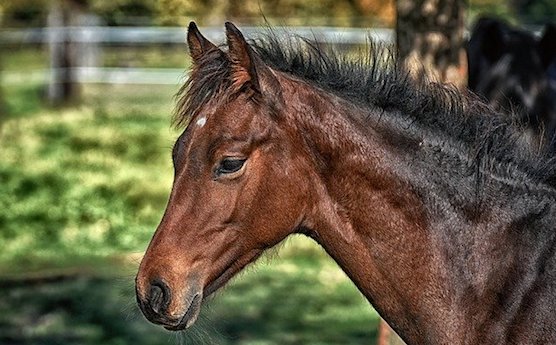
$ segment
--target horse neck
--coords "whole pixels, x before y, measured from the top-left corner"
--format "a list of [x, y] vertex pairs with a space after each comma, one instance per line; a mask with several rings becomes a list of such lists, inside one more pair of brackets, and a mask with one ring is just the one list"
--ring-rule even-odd
[[[552, 206], [540, 206], [517, 194], [516, 199], [522, 201], [519, 207], [509, 199], [502, 201], [498, 195], [483, 195], [482, 199], [491, 203], [485, 212], [477, 212], [479, 205], [465, 196], [465, 191], [475, 191], [476, 181], [463, 172], [454, 178], [453, 171], [440, 172], [438, 157], [408, 157], [407, 146], [419, 146], [409, 135], [389, 126], [388, 121], [369, 126], [368, 111], [357, 107], [340, 98], [312, 90], [308, 85], [298, 83], [291, 95], [297, 105], [288, 110], [289, 120], [303, 136], [306, 148], [315, 159], [315, 204], [306, 224], [308, 234], [324, 247], [384, 318], [409, 342], [421, 344], [448, 343], [456, 344], [456, 339], [480, 342], [478, 330], [497, 310], [495, 295], [508, 285], [509, 271], [519, 269], [520, 259], [510, 250], [501, 252], [500, 248], [514, 248], [520, 240], [506, 234], [517, 224], [513, 213], [517, 212], [520, 220], [535, 216], [554, 215]], [[516, 194], [511, 184], [492, 182], [489, 191]], [[406, 146], [402, 150], [392, 143], [392, 135]], [[555, 241], [554, 234], [545, 234], [549, 245]], [[456, 186], [444, 186], [450, 179], [457, 179]], [[459, 188], [462, 200], [456, 200]], [[454, 210], [459, 201], [462, 210]], [[529, 260], [533, 266], [537, 260]]]

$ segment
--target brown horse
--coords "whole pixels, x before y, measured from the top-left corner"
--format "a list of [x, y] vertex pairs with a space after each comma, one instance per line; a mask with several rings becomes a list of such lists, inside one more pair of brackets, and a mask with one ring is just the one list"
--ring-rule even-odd
[[520, 133], [507, 119], [476, 100], [462, 96], [448, 86], [414, 84], [397, 68], [387, 66], [375, 52], [363, 62], [349, 60], [311, 44], [296, 40], [279, 41], [274, 35], [248, 43], [234, 25], [226, 23], [227, 48], [225, 52], [204, 38], [193, 23], [189, 25], [188, 42], [193, 64], [192, 74], [180, 94], [176, 123], [186, 128], [176, 141], [173, 151], [175, 178], [167, 209], [141, 263], [136, 280], [137, 300], [147, 319], [174, 331], [186, 328], [196, 320], [202, 301], [265, 251], [293, 233], [305, 234], [318, 242], [341, 267], [371, 303], [408, 344], [556, 344], [556, 164], [545, 157], [534, 156], [518, 144]]

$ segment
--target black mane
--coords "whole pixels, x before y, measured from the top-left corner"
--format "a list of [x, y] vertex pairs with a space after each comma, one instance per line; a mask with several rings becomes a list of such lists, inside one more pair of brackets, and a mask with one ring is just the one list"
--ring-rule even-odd
[[[274, 69], [294, 76], [362, 107], [380, 108], [396, 116], [405, 117], [437, 138], [441, 142], [448, 138], [451, 142], [461, 143], [460, 150], [468, 150], [463, 154], [475, 156], [479, 164], [516, 166], [534, 182], [548, 184], [556, 188], [556, 166], [554, 159], [543, 153], [535, 153], [521, 144], [522, 128], [511, 117], [497, 113], [472, 95], [464, 95], [453, 87], [436, 83], [416, 82], [398, 66], [392, 54], [372, 43], [362, 59], [351, 59], [325, 46], [320, 46], [299, 38], [282, 40], [272, 33], [249, 43], [267, 65]], [[185, 126], [200, 107], [214, 97], [226, 97], [226, 91], [231, 84], [230, 64], [224, 56], [214, 52], [195, 67], [188, 80], [178, 93], [178, 103], [174, 124], [181, 127]]]

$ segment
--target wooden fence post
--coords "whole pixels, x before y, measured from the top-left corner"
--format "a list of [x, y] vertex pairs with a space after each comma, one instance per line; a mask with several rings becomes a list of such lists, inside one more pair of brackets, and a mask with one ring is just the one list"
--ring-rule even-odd
[[94, 67], [99, 66], [101, 54], [101, 48], [97, 37], [94, 36], [90, 29], [92, 27], [98, 27], [102, 25], [101, 19], [92, 13], [84, 12], [78, 16], [77, 23], [79, 27], [79, 41], [76, 45], [76, 62], [79, 67]]

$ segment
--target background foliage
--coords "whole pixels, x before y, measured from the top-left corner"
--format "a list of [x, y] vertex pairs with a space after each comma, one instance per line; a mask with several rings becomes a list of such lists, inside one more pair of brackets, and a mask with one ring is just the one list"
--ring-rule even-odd
[[[265, 1], [253, 0], [162, 0], [158, 1], [146, 0], [71, 0], [99, 15], [107, 25], [185, 25], [193, 19], [202, 25], [220, 25], [224, 18], [246, 24], [262, 24], [265, 17], [274, 24], [303, 25], [329, 25], [362, 27], [393, 26], [395, 19], [394, 0], [379, 1], [375, 0], [323, 0], [269, 0]], [[470, 0], [468, 20], [472, 22], [476, 16], [485, 13], [493, 14], [510, 20], [532, 25], [541, 24], [556, 19], [556, 0]], [[3, 21], [11, 26], [37, 26], [44, 25], [50, 0], [3, 0], [0, 4], [0, 15]]]
[[[135, 306], [133, 280], [138, 261], [163, 212], [172, 180], [170, 149], [177, 134], [169, 125], [177, 86], [84, 85], [81, 103], [59, 108], [48, 107], [44, 102], [45, 85], [24, 77], [31, 72], [48, 67], [48, 52], [43, 46], [1, 46], [0, 113], [0, 295], [0, 344], [165, 344], [169, 343], [265, 345], [278, 344], [350, 344], [373, 343], [378, 317], [354, 286], [320, 248], [303, 238], [293, 238], [269, 261], [264, 261], [238, 278], [207, 306], [196, 329], [176, 336], [146, 322]], [[273, 24], [306, 25], [335, 25], [365, 27], [392, 26], [394, 21], [393, 1], [365, 0], [324, 1], [310, 0], [159, 0], [75, 0], [84, 8], [98, 15], [107, 25], [183, 25], [193, 18], [202, 25], [222, 25], [224, 18], [247, 24], [261, 24], [266, 18]], [[182, 46], [108, 46], [103, 49], [101, 66], [177, 67], [185, 69], [188, 63]], [[534, 25], [556, 17], [556, 2], [552, 0], [474, 0], [469, 4], [469, 22], [480, 13], [487, 12]], [[0, 4], [0, 23], [10, 27], [38, 27], [45, 26], [50, 0], [3, 0]], [[16, 82], [6, 82], [11, 75], [24, 76]]]
[[[193, 18], [203, 25], [217, 25], [221, 23], [223, 17], [245, 23], [260, 23], [264, 21], [263, 16], [274, 18], [292, 25], [348, 25], [357, 26], [392, 25], [394, 17], [394, 11], [393, 0], [382, 1], [362, 0], [339, 1], [327, 0], [323, 1], [311, 0], [271, 0], [267, 1], [249, 0], [244, 1], [236, 0], [162, 0], [158, 1], [146, 0], [70, 0], [80, 4], [99, 16], [109, 25], [183, 25]], [[44, 21], [48, 8], [49, 0], [5, 0], [0, 8], [6, 22], [20, 25]]]

